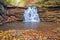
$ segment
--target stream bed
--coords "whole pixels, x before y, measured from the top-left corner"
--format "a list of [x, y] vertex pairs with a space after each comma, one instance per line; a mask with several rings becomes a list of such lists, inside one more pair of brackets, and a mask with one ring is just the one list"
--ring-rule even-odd
[[0, 40], [31, 40], [29, 39], [34, 40], [60, 40], [60, 27], [59, 23], [47, 22], [34, 23], [28, 22], [30, 23], [24, 22], [12, 22], [10, 23], [6, 23], [0, 26]]

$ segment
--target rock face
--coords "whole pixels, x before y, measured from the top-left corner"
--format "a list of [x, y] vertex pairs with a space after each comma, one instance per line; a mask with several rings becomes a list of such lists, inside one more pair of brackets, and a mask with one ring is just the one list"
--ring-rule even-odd
[[16, 9], [6, 9], [7, 21], [18, 21], [23, 19], [23, 15], [22, 17], [23, 13], [23, 10], [25, 9], [14, 8]]
[[[60, 22], [60, 10], [52, 10], [52, 12], [50, 8], [50, 10], [46, 9], [45, 10], [43, 9], [38, 9], [38, 12], [40, 16], [40, 20], [44, 22]], [[8, 22], [19, 21], [23, 21], [23, 16], [25, 8], [9, 8], [5, 10], [6, 18], [7, 20], [4, 22]], [[0, 20], [1, 18], [0, 23], [3, 19], [4, 18], [0, 16]]]

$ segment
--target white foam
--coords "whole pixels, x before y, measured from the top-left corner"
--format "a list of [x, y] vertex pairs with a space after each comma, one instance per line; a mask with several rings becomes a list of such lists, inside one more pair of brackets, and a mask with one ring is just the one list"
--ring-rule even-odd
[[38, 14], [37, 9], [36, 7], [27, 7], [29, 8], [25, 10], [24, 13], [24, 22], [40, 22], [40, 19]]

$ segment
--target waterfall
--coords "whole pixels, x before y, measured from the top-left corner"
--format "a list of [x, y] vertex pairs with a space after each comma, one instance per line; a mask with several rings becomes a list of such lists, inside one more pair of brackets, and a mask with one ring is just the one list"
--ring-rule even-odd
[[29, 8], [25, 9], [24, 14], [24, 18], [23, 22], [40, 22], [40, 20], [37, 10], [38, 12], [37, 7], [33, 6], [35, 7], [27, 7]]

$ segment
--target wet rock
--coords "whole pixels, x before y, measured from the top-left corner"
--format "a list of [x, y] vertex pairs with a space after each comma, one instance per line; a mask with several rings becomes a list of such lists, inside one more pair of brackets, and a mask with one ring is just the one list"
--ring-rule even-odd
[[59, 19], [60, 19], [60, 14], [57, 13], [55, 16], [56, 17]]
[[51, 21], [51, 22], [55, 21], [55, 17], [52, 15], [53, 16], [48, 16], [47, 19], [47, 21]]
[[2, 16], [0, 16], [0, 26], [2, 23], [3, 25], [2, 20], [4, 20]]
[[[38, 11], [40, 18], [40, 20], [44, 22], [60, 22], [60, 13], [55, 13], [55, 11], [51, 11], [45, 10], [41, 9], [43, 10], [39, 9], [38, 8], [39, 13]], [[10, 8], [9, 10], [9, 8], [5, 10], [6, 16], [7, 16], [7, 20], [5, 21], [17, 21], [20, 20], [18, 21], [23, 20], [23, 16], [25, 8], [24, 9], [22, 8]], [[0, 21], [4, 19], [2, 18], [0, 18], [1, 20]], [[56, 12], [57, 12], [57, 11], [56, 10]]]
[[4, 20], [2, 16], [0, 16], [0, 23], [3, 19]]

